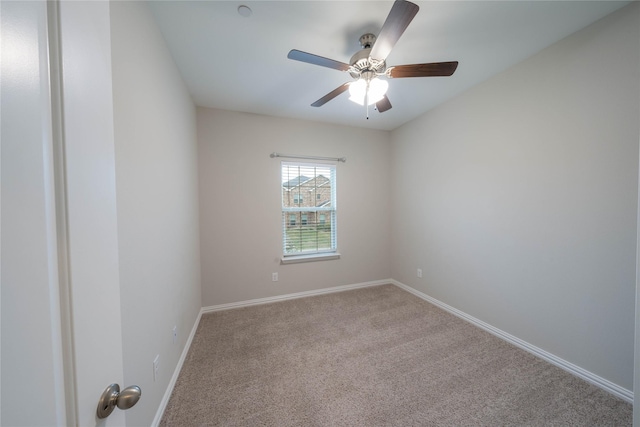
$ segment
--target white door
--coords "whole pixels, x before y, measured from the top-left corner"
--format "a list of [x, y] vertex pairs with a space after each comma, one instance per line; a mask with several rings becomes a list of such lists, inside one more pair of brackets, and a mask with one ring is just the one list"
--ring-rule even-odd
[[2, 384], [0, 425], [125, 425], [124, 411], [117, 409], [105, 421], [95, 417], [100, 394], [112, 382], [122, 385], [123, 373], [115, 181], [109, 9], [108, 2], [4, 2], [0, 2], [2, 22], [2, 325]]
[[[60, 3], [59, 16], [62, 59], [62, 106], [65, 153], [66, 187], [70, 271], [72, 325], [78, 422], [82, 426], [94, 424], [98, 397], [103, 389], [113, 382], [122, 385], [123, 374], [116, 204], [110, 27], [108, 2], [82, 2], [66, 1]], [[112, 425], [124, 425], [123, 411], [117, 410], [108, 418]]]

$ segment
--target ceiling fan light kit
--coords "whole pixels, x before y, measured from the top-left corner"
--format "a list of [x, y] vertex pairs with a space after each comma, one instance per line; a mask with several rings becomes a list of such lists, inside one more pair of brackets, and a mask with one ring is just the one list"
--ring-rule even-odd
[[381, 100], [385, 95], [388, 88], [388, 82], [378, 78], [374, 78], [370, 80], [360, 79], [354, 82], [349, 85], [350, 100], [362, 106], [375, 104]]
[[368, 33], [360, 37], [361, 50], [355, 53], [351, 58], [349, 64], [294, 49], [289, 52], [288, 58], [295, 60], [338, 70], [349, 72], [354, 81], [343, 84], [315, 102], [311, 106], [318, 108], [349, 89], [350, 100], [366, 107], [368, 120], [368, 106], [375, 104], [378, 111], [382, 113], [389, 110], [392, 106], [386, 94], [388, 87], [388, 82], [379, 77], [392, 78], [450, 76], [454, 73], [458, 65], [458, 61], [394, 66], [387, 68], [385, 60], [420, 8], [413, 3], [405, 0], [396, 0], [384, 23], [378, 36]]

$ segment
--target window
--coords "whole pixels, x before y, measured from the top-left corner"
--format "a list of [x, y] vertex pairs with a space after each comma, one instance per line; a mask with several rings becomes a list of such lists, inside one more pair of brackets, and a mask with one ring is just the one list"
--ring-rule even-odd
[[[297, 257], [320, 254], [336, 255], [336, 166], [331, 164], [320, 164], [289, 162], [282, 162], [281, 180], [282, 186], [283, 261], [288, 257]], [[302, 196], [306, 194], [310, 194], [306, 198]]]

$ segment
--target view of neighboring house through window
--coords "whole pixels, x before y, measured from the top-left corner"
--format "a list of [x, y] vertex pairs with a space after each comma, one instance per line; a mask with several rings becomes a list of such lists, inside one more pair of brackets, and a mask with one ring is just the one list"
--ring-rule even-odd
[[283, 252], [285, 256], [336, 252], [336, 165], [289, 162], [282, 162], [281, 182], [282, 186], [282, 200]]

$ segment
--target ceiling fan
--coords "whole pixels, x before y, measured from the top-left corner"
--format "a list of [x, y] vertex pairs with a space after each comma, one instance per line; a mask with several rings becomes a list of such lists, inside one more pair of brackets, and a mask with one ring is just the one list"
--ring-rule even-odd
[[388, 83], [378, 77], [395, 78], [444, 76], [451, 76], [455, 71], [458, 65], [458, 61], [403, 65], [387, 67], [385, 61], [392, 49], [420, 9], [417, 5], [405, 0], [396, 0], [378, 36], [369, 33], [359, 37], [362, 49], [353, 55], [349, 64], [294, 49], [289, 52], [287, 58], [338, 70], [349, 72], [354, 81], [345, 83], [314, 102], [311, 106], [319, 107], [346, 91], [350, 92], [350, 99], [358, 104], [367, 106], [367, 120], [368, 118], [368, 106], [374, 104], [380, 113], [387, 111], [393, 107], [386, 95]]

